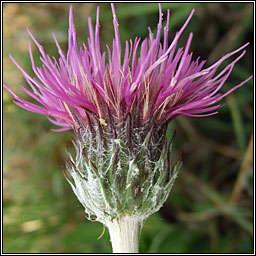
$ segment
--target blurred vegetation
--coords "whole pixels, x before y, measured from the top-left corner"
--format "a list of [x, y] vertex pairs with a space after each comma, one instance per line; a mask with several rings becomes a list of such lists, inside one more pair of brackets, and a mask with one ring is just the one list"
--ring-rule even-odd
[[[140, 241], [140, 251], [146, 253], [253, 253], [253, 179], [252, 172], [253, 136], [253, 80], [222, 101], [227, 104], [215, 116], [204, 118], [191, 118], [179, 117], [170, 126], [167, 136], [171, 136], [174, 128], [177, 132], [173, 157], [177, 158], [184, 150], [184, 164], [174, 187], [168, 200], [160, 211], [152, 216], [145, 222]], [[46, 117], [23, 110], [13, 104], [11, 95], [4, 90], [3, 95], [4, 146], [3, 177], [3, 252], [9, 253], [111, 253], [108, 231], [97, 241], [104, 227], [99, 223], [92, 223], [87, 220], [82, 208], [62, 174], [61, 168], [67, 158], [64, 147], [69, 143], [72, 132], [58, 133], [50, 132], [53, 125], [49, 123]], [[192, 8], [196, 8], [196, 13], [182, 36], [180, 45], [184, 45], [189, 32], [193, 30], [194, 36], [191, 48], [195, 55], [208, 59], [208, 66], [226, 53], [249, 41], [251, 45], [247, 49], [247, 53], [234, 69], [223, 90], [226, 91], [253, 73], [253, 3], [235, 3], [162, 3], [165, 14], [168, 7], [171, 11], [170, 24], [170, 41], [186, 18]], [[28, 26], [50, 55], [59, 56], [50, 32], [54, 31], [64, 50], [67, 45], [68, 13], [69, 3], [5, 3], [3, 9], [4, 63], [4, 83], [17, 92], [21, 96], [25, 96], [17, 87], [26, 83], [20, 72], [10, 60], [8, 54], [12, 54], [19, 64], [32, 74], [27, 45], [29, 38], [26, 31]], [[154, 3], [121, 3], [116, 5], [122, 41], [136, 36], [147, 37], [149, 25], [155, 33], [158, 20], [158, 5]], [[78, 32], [79, 42], [88, 41], [87, 18], [90, 14], [95, 22], [96, 3], [73, 3], [75, 22]], [[106, 43], [111, 44], [114, 36], [110, 4], [101, 4], [101, 41], [103, 49]], [[37, 49], [33, 56], [40, 56]]]

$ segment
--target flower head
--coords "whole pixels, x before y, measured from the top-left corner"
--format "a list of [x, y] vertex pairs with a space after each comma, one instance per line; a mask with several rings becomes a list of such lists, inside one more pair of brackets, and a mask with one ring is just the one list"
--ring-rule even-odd
[[[112, 44], [112, 50], [107, 44], [107, 52], [101, 52], [100, 39], [99, 6], [97, 10], [96, 25], [93, 30], [91, 18], [88, 19], [89, 31], [88, 45], [78, 46], [71, 5], [69, 16], [68, 47], [67, 55], [62, 50], [53, 32], [53, 38], [57, 46], [60, 57], [57, 59], [46, 54], [43, 46], [39, 44], [28, 29], [29, 34], [41, 53], [42, 67], [36, 66], [33, 58], [30, 41], [29, 50], [33, 71], [37, 77], [33, 78], [11, 57], [13, 61], [23, 74], [32, 91], [22, 87], [23, 91], [37, 101], [40, 105], [35, 104], [20, 98], [10, 88], [4, 86], [15, 98], [15, 104], [30, 111], [46, 115], [53, 124], [61, 127], [58, 131], [73, 129], [76, 136], [74, 144], [77, 152], [75, 161], [71, 155], [67, 163], [67, 168], [71, 177], [66, 174], [73, 189], [88, 214], [96, 216], [100, 221], [104, 222], [104, 218], [118, 218], [124, 215], [130, 215], [147, 216], [160, 208], [167, 197], [177, 174], [180, 164], [174, 165], [170, 162], [169, 149], [171, 145], [166, 145], [165, 133], [168, 124], [175, 116], [182, 115], [200, 117], [216, 114], [216, 110], [222, 106], [219, 102], [227, 95], [247, 82], [251, 77], [240, 83], [225, 93], [220, 93], [236, 62], [244, 56], [246, 47], [248, 43], [226, 55], [209, 67], [204, 67], [206, 62], [198, 57], [194, 61], [189, 50], [193, 35], [190, 33], [185, 47], [176, 49], [178, 41], [193, 15], [194, 9], [169, 45], [168, 40], [169, 18], [170, 14], [168, 9], [166, 25], [161, 24], [163, 14], [159, 3], [159, 19], [156, 36], [149, 30], [149, 38], [142, 40], [138, 38], [126, 40], [124, 54], [121, 56], [121, 43], [116, 12], [113, 4], [111, 4], [115, 37]], [[240, 55], [218, 73], [217, 70], [224, 61], [240, 51]], [[162, 30], [164, 31], [163, 42], [160, 41]], [[138, 59], [136, 58], [140, 45], [140, 51]]]

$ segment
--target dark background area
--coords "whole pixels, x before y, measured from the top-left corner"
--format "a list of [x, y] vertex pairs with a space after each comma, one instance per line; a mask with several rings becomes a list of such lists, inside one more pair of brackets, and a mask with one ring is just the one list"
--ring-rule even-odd
[[[173, 130], [177, 131], [173, 153], [174, 160], [184, 151], [184, 163], [170, 195], [163, 208], [146, 221], [140, 239], [140, 251], [144, 253], [253, 253], [253, 90], [253, 79], [246, 84], [221, 102], [227, 105], [221, 109], [218, 115], [204, 118], [190, 118], [180, 116], [171, 123], [167, 136], [171, 137]], [[66, 145], [70, 144], [72, 132], [55, 133], [50, 130], [53, 126], [46, 117], [23, 110], [13, 104], [11, 95], [4, 89], [3, 94], [4, 147], [3, 174], [3, 252], [11, 253], [111, 253], [111, 247], [107, 230], [101, 239], [97, 240], [103, 230], [102, 224], [89, 222], [85, 217], [84, 211], [62, 174], [61, 167], [67, 159], [65, 152]], [[164, 13], [170, 8], [170, 42], [193, 8], [196, 12], [181, 38], [179, 45], [184, 45], [190, 30], [194, 33], [191, 49], [196, 57], [207, 59], [207, 66], [213, 63], [222, 56], [249, 41], [246, 55], [236, 65], [228, 81], [222, 88], [223, 92], [242, 81], [253, 73], [253, 3], [162, 3]], [[28, 97], [19, 89], [19, 85], [26, 84], [22, 75], [8, 57], [9, 52], [29, 74], [33, 75], [27, 47], [29, 39], [26, 29], [27, 26], [50, 55], [59, 56], [51, 34], [54, 30], [63, 49], [67, 48], [68, 11], [69, 3], [5, 3], [3, 10], [4, 68], [4, 83], [20, 96]], [[116, 5], [122, 42], [135, 36], [148, 37], [148, 26], [156, 33], [158, 18], [158, 5], [154, 3], [122, 3]], [[96, 3], [73, 3], [75, 21], [79, 42], [87, 41], [88, 32], [87, 19], [89, 14], [95, 22]], [[110, 4], [100, 4], [101, 38], [102, 49], [106, 50], [105, 43], [111, 45], [114, 34]], [[34, 47], [34, 58], [40, 63], [38, 50]], [[228, 60], [225, 64], [232, 62]]]

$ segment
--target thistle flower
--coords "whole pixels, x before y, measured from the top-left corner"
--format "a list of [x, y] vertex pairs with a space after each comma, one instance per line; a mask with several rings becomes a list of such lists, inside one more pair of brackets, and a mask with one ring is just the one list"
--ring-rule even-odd
[[[90, 16], [88, 20], [89, 30], [88, 43], [78, 47], [71, 5], [69, 16], [68, 47], [67, 55], [62, 51], [54, 33], [52, 34], [60, 55], [59, 59], [47, 55], [42, 45], [39, 44], [28, 29], [29, 34], [41, 53], [42, 67], [35, 66], [30, 41], [28, 46], [33, 70], [37, 77], [33, 78], [10, 56], [13, 61], [23, 74], [31, 90], [21, 86], [22, 90], [41, 105], [38, 105], [20, 98], [8, 87], [4, 86], [14, 97], [14, 103], [27, 110], [47, 116], [50, 122], [60, 127], [53, 131], [64, 131], [72, 129], [75, 135], [74, 146], [76, 150], [75, 159], [70, 153], [64, 173], [74, 192], [83, 206], [89, 218], [93, 218], [105, 224], [109, 229], [114, 252], [138, 252], [138, 234], [143, 221], [162, 206], [169, 194], [181, 164], [180, 160], [174, 165], [170, 158], [171, 144], [167, 145], [165, 136], [168, 123], [178, 115], [201, 117], [217, 114], [216, 110], [222, 106], [219, 102], [228, 94], [245, 84], [251, 77], [240, 83], [225, 93], [219, 92], [229, 76], [236, 62], [244, 56], [247, 44], [226, 55], [209, 67], [204, 67], [206, 61], [199, 58], [192, 60], [192, 53], [188, 52], [194, 34], [190, 33], [185, 47], [176, 49], [178, 41], [193, 15], [194, 9], [169, 45], [168, 41], [169, 9], [167, 13], [167, 20], [163, 30], [161, 5], [159, 3], [159, 22], [155, 37], [149, 27], [149, 37], [141, 42], [140, 38], [130, 39], [125, 42], [124, 57], [121, 56], [121, 42], [114, 5], [111, 3], [115, 35], [111, 48], [107, 45], [107, 54], [101, 51], [99, 32], [100, 28], [99, 17], [99, 6], [97, 10], [96, 25], [94, 30]], [[239, 56], [217, 74], [217, 70], [223, 61], [240, 52]], [[164, 29], [163, 43], [159, 42]], [[139, 59], [136, 57], [140, 45]]]

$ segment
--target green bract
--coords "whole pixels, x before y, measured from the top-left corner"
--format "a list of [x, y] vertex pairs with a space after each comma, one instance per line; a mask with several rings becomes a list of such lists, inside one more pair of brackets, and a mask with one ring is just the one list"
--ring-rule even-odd
[[[168, 146], [165, 138], [166, 126], [158, 127], [153, 127], [146, 125], [142, 128], [134, 127], [135, 123], [133, 119], [129, 116], [122, 122], [122, 127], [117, 125], [102, 123], [92, 114], [87, 116], [88, 126], [81, 125], [75, 132], [76, 138], [73, 142], [76, 150], [76, 157], [74, 158], [69, 154], [70, 158], [67, 162], [65, 175], [78, 199], [84, 207], [89, 218], [93, 218], [104, 223], [107, 221], [115, 218], [120, 219], [125, 216], [135, 216], [143, 220], [153, 213], [159, 210], [169, 195], [171, 188], [177, 176], [177, 173], [181, 165], [181, 160], [173, 165], [170, 160], [172, 141]], [[72, 110], [72, 116], [77, 123], [80, 123], [79, 116]]]

